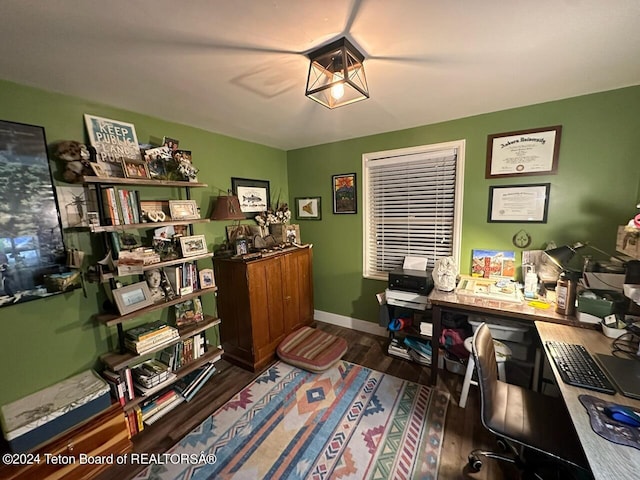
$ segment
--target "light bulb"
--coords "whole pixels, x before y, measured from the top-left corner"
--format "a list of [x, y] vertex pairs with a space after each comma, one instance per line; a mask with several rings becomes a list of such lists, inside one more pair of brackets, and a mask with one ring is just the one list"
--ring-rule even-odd
[[[339, 83], [331, 86], [331, 95], [336, 101], [342, 98], [344, 94], [344, 83]], [[332, 83], [343, 80], [343, 75], [339, 72], [335, 72], [332, 79]]]

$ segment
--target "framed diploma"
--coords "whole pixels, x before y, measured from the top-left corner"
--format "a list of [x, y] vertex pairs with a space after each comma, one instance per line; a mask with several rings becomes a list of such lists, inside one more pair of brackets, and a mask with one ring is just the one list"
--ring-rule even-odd
[[488, 222], [519, 223], [547, 223], [548, 204], [550, 188], [550, 183], [537, 184], [504, 186], [494, 186], [490, 187], [489, 196], [489, 201]]
[[487, 145], [487, 158], [485, 178], [536, 175], [547, 174], [555, 174], [557, 169], [562, 126], [556, 126], [488, 135]]

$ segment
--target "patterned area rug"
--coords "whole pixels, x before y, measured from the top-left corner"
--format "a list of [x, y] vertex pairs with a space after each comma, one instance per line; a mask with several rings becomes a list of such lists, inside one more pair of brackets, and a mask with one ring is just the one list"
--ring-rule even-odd
[[135, 478], [160, 480], [179, 479], [349, 479], [436, 479], [447, 407], [449, 400], [448, 394], [341, 360], [336, 366], [322, 373], [310, 373], [281, 362], [277, 362], [208, 418], [163, 456], [163, 460], [146, 468]]

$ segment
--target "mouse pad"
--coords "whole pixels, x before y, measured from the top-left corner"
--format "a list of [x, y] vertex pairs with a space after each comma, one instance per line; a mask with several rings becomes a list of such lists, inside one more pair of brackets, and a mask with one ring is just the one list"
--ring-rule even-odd
[[599, 398], [589, 395], [581, 394], [578, 398], [587, 411], [590, 417], [590, 424], [595, 433], [610, 441], [618, 444], [630, 446], [640, 450], [640, 429], [625, 425], [608, 417], [603, 411], [605, 407], [613, 404], [612, 402], [608, 402]]

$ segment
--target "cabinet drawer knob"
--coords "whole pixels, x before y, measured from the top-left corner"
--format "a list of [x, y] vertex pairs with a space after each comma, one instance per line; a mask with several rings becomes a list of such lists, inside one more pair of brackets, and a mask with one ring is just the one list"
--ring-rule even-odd
[[67, 448], [69, 452], [73, 452], [74, 448], [74, 446], [73, 442], [69, 442], [67, 446]]

